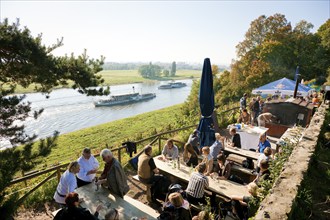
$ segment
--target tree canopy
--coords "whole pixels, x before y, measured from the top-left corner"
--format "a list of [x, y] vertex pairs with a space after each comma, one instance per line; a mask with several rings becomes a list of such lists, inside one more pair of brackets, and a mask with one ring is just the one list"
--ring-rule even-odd
[[[237, 50], [237, 60], [233, 61], [230, 71], [224, 71], [219, 77], [214, 77], [214, 89], [216, 106], [222, 107], [234, 102], [238, 102], [239, 98], [245, 93], [250, 93], [253, 89], [270, 82], [285, 77], [293, 79], [296, 67], [299, 66], [301, 77], [305, 80], [315, 79], [320, 84], [324, 83], [326, 79], [330, 74], [330, 20], [324, 23], [315, 34], [311, 33], [312, 24], [303, 20], [298, 23], [293, 27], [283, 14], [275, 14], [268, 17], [263, 15], [252, 21], [243, 41], [236, 46]], [[182, 110], [182, 114], [193, 119], [192, 113], [198, 115], [198, 103], [194, 97], [198, 97], [198, 89], [193, 85], [192, 93], [188, 98]], [[330, 76], [327, 81], [330, 82]]]
[[149, 65], [143, 65], [139, 67], [138, 71], [142, 77], [147, 78], [159, 77], [161, 74], [161, 67], [157, 65], [153, 65], [150, 61]]
[[41, 140], [37, 151], [32, 151], [32, 142], [36, 139], [36, 135], [29, 136], [25, 134], [23, 122], [29, 117], [37, 118], [43, 110], [31, 112], [30, 103], [24, 101], [25, 95], [13, 95], [17, 86], [27, 87], [33, 85], [35, 91], [49, 94], [55, 86], [68, 86], [68, 85], [82, 93], [89, 95], [105, 95], [109, 93], [109, 89], [97, 88], [97, 86], [102, 84], [103, 80], [98, 73], [102, 68], [104, 57], [97, 59], [90, 59], [85, 52], [77, 57], [72, 54], [68, 56], [57, 57], [52, 55], [52, 51], [63, 45], [63, 39], [50, 46], [46, 46], [42, 44], [42, 35], [40, 34], [36, 37], [32, 36], [29, 29], [25, 27], [21, 28], [18, 20], [14, 23], [10, 24], [6, 18], [0, 24], [0, 141], [7, 140], [13, 145], [24, 145], [23, 149], [11, 148], [0, 151], [0, 219], [7, 219], [15, 210], [17, 206], [17, 196], [4, 197], [7, 195], [6, 189], [16, 172], [20, 170], [29, 170], [35, 165], [31, 163], [31, 158], [35, 158], [40, 155], [45, 155], [49, 153], [52, 147], [56, 146], [56, 139], [58, 132], [54, 132], [54, 137], [50, 137], [45, 140]]

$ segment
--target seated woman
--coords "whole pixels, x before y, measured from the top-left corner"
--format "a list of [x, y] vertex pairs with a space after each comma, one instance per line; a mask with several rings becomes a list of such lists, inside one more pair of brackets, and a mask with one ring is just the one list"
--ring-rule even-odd
[[217, 170], [218, 177], [217, 178], [225, 180], [229, 180], [240, 184], [244, 184], [244, 182], [239, 176], [231, 174], [231, 170], [233, 162], [229, 161], [227, 161], [225, 155], [221, 154], [219, 154], [217, 158], [218, 165], [215, 170]]
[[251, 117], [247, 110], [248, 109], [243, 109], [241, 114], [240, 117], [239, 117], [237, 122], [239, 123], [243, 123], [248, 125], [251, 124]]
[[76, 175], [80, 170], [80, 166], [78, 162], [76, 161], [69, 163], [68, 169], [61, 175], [60, 181], [57, 187], [53, 197], [56, 202], [60, 205], [63, 206], [65, 203], [65, 198], [68, 193], [72, 193], [77, 187], [77, 182]]
[[241, 141], [240, 136], [237, 132], [236, 134], [236, 128], [231, 128], [230, 130], [230, 134], [232, 137], [230, 146], [233, 147], [241, 148]]
[[218, 166], [215, 169], [219, 176], [219, 179], [221, 179], [225, 180], [229, 178], [231, 173], [232, 162], [226, 161], [226, 158], [224, 154], [219, 154], [217, 157]]
[[189, 203], [196, 204], [197, 206], [199, 202], [200, 203], [206, 204], [205, 196], [204, 193], [205, 189], [209, 186], [209, 182], [207, 177], [203, 174], [206, 170], [206, 164], [204, 163], [200, 163], [196, 168], [196, 172], [192, 173], [191, 177], [190, 177], [186, 191], [187, 198]]
[[183, 157], [184, 161], [185, 162], [187, 166], [193, 166], [193, 167], [197, 166], [198, 162], [198, 155], [196, 151], [195, 151], [193, 147], [190, 143], [186, 143], [184, 147]]
[[167, 212], [168, 215], [171, 216], [170, 220], [191, 220], [192, 218], [189, 206], [189, 202], [186, 200], [184, 200], [181, 194], [177, 192], [173, 192], [175, 193], [171, 193], [168, 198], [169, 200], [168, 202], [164, 204], [164, 212]]
[[99, 213], [98, 212], [102, 209], [102, 205], [97, 206], [95, 213], [92, 215], [89, 210], [85, 209], [86, 208], [79, 207], [79, 197], [77, 193], [73, 192], [66, 195], [65, 202], [67, 206], [68, 207], [63, 208], [58, 212], [54, 218], [54, 220], [70, 220], [74, 219], [89, 220], [97, 220], [98, 218]]
[[206, 165], [206, 170], [204, 174], [207, 176], [211, 174], [213, 171], [213, 158], [211, 154], [210, 153], [210, 148], [208, 146], [204, 146], [202, 149], [203, 160], [201, 161], [204, 162]]
[[251, 183], [247, 185], [247, 190], [248, 188], [249, 195], [245, 196], [237, 196], [235, 195], [231, 196], [232, 202], [232, 208], [233, 217], [236, 219], [248, 219], [248, 204], [251, 199], [257, 195], [258, 186], [253, 182], [251, 182]]

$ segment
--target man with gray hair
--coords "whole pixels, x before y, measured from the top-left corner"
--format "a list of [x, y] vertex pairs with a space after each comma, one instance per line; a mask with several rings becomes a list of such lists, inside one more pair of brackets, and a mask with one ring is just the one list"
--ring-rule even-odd
[[105, 163], [105, 166], [103, 171], [99, 179], [96, 183], [98, 185], [105, 183], [107, 183], [109, 190], [113, 193], [123, 198], [124, 195], [129, 191], [129, 187], [127, 183], [127, 179], [123, 169], [121, 165], [117, 159], [113, 157], [113, 156], [112, 152], [108, 149], [103, 149], [100, 154], [102, 158]]

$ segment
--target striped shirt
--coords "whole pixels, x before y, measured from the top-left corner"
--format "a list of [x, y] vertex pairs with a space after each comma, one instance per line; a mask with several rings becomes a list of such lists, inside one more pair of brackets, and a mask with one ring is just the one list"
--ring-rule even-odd
[[191, 196], [195, 198], [202, 198], [204, 195], [204, 190], [209, 184], [208, 178], [202, 174], [198, 172], [194, 172], [191, 176], [187, 187], [186, 192], [187, 193]]

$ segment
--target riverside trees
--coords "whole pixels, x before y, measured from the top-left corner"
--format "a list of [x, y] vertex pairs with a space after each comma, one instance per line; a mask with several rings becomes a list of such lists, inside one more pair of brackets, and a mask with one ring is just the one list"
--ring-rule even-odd
[[[324, 23], [316, 33], [311, 33], [312, 24], [305, 21], [301, 21], [293, 27], [287, 20], [284, 15], [277, 14], [267, 17], [263, 15], [251, 22], [250, 26], [245, 35], [245, 39], [236, 46], [237, 50], [237, 60], [233, 61], [230, 71], [224, 71], [219, 78], [214, 78], [214, 88], [216, 105], [222, 107], [232, 103], [238, 102], [239, 98], [246, 92], [251, 92], [251, 90], [265, 84], [283, 77], [293, 78], [297, 66], [299, 66], [301, 77], [305, 80], [310, 80], [315, 78], [319, 84], [324, 83], [328, 75], [328, 82], [330, 82], [330, 48], [329, 44], [330, 40], [330, 20]], [[194, 88], [191, 93], [182, 110], [182, 114], [186, 116], [186, 120], [194, 119], [193, 114], [197, 113], [197, 117], [199, 117], [198, 102], [192, 97], [198, 97], [198, 87]], [[178, 120], [184, 120], [181, 115]], [[189, 121], [194, 123], [197, 121]]]
[[36, 135], [28, 136], [24, 131], [24, 126], [21, 122], [30, 117], [37, 118], [43, 111], [31, 112], [30, 103], [24, 101], [24, 95], [9, 95], [14, 93], [17, 86], [27, 87], [32, 85], [35, 91], [41, 92], [47, 95], [51, 92], [54, 87], [71, 85], [71, 87], [86, 95], [106, 95], [110, 90], [101, 88], [96, 89], [97, 86], [103, 83], [103, 79], [97, 73], [102, 70], [101, 66], [104, 60], [104, 57], [95, 60], [88, 57], [86, 51], [81, 55], [76, 58], [73, 54], [71, 56], [55, 57], [50, 53], [62, 45], [62, 39], [52, 46], [48, 46], [42, 45], [42, 36], [33, 37], [28, 28], [20, 28], [19, 21], [9, 24], [8, 20], [4, 19], [0, 24], [0, 141], [7, 140], [13, 145], [25, 145], [22, 149], [13, 148], [0, 151], [0, 219], [8, 219], [16, 209], [18, 205], [18, 196], [15, 194], [5, 197], [7, 194], [6, 189], [9, 185], [14, 175], [21, 170], [25, 171], [31, 169], [34, 165], [30, 160], [39, 156], [48, 154], [56, 144], [57, 131], [55, 132], [54, 137], [50, 137], [45, 140], [41, 140], [37, 150], [32, 150], [32, 142], [36, 139]]

